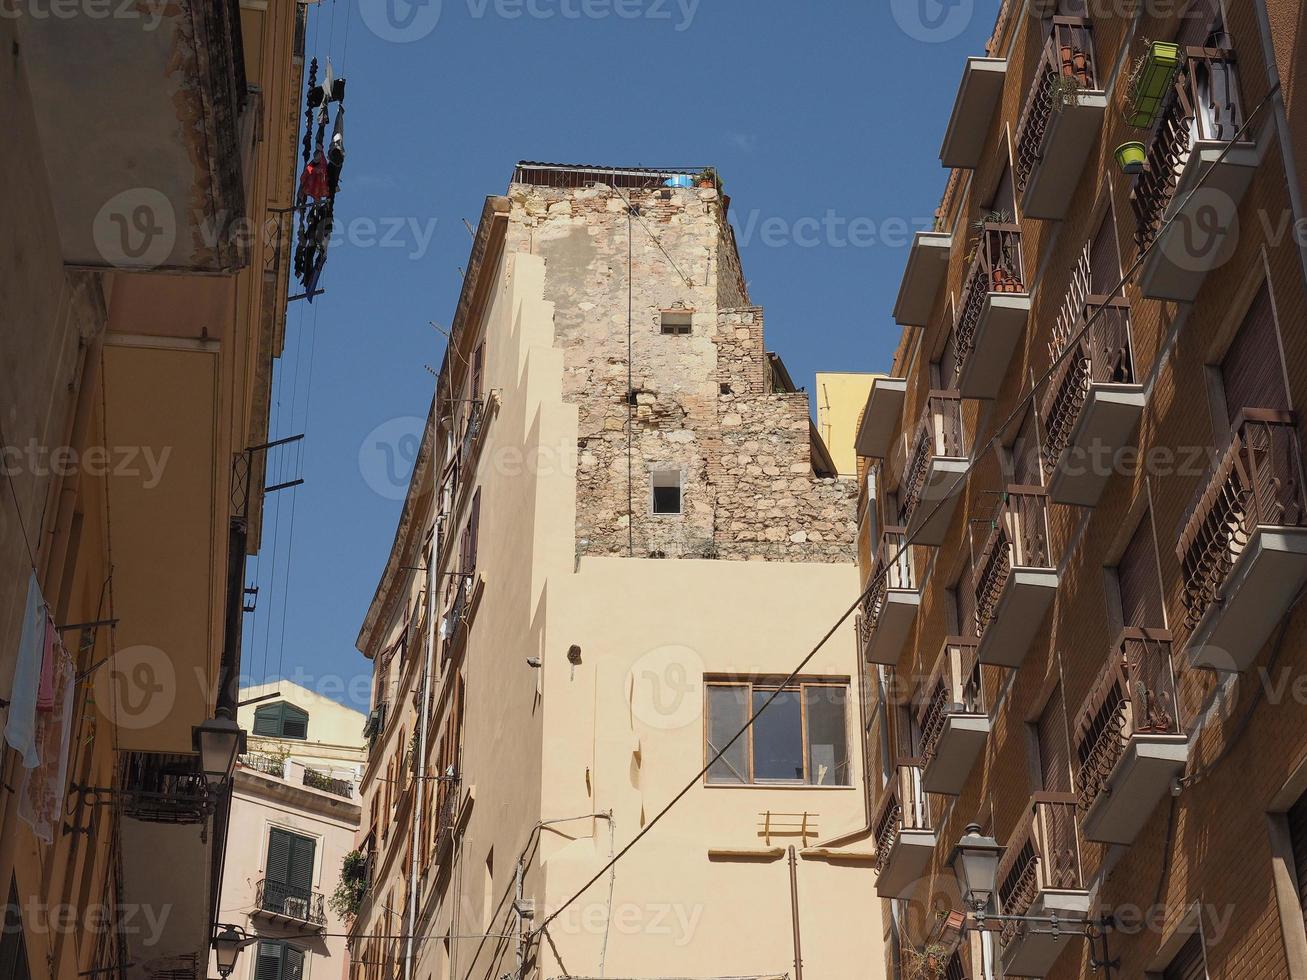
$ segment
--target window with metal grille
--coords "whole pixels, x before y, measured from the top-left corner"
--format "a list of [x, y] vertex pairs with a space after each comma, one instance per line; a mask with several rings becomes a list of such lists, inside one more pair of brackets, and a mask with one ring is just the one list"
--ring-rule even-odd
[[258, 951], [255, 969], [255, 980], [302, 980], [304, 973], [304, 952], [286, 942], [275, 942], [261, 941], [258, 945]]
[[257, 736], [303, 740], [307, 739], [307, 731], [309, 716], [307, 712], [285, 702], [277, 703], [256, 707], [253, 729], [253, 733]]
[[773, 693], [777, 695], [743, 735], [708, 769], [707, 782], [714, 784], [754, 784], [785, 783], [848, 786], [850, 777], [847, 740], [847, 683], [799, 681], [781, 689], [776, 681], [713, 681], [706, 684], [707, 715], [705, 729], [705, 757], [713, 758], [745, 725], [751, 714], [757, 714]]
[[1201, 932], [1195, 932], [1174, 956], [1162, 974], [1162, 980], [1208, 980]]

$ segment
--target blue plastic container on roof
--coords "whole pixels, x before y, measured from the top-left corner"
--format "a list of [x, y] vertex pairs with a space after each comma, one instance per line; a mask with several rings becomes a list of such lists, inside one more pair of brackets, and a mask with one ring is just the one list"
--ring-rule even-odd
[[692, 177], [688, 175], [676, 175], [668, 178], [665, 182], [665, 186], [679, 188], [689, 188], [694, 186], [694, 182]]

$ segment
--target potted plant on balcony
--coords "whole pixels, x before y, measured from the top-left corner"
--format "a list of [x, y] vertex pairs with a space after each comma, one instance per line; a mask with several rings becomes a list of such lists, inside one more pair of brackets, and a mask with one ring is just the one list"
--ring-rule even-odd
[[1050, 108], [1055, 112], [1060, 112], [1069, 107], [1075, 106], [1078, 102], [1080, 92], [1084, 86], [1077, 74], [1071, 74], [1064, 72], [1059, 74], [1054, 73], [1050, 81], [1049, 96]]
[[911, 980], [943, 980], [947, 975], [948, 965], [952, 952], [947, 946], [939, 943], [928, 943], [920, 949], [909, 946], [905, 951], [905, 976]]
[[1140, 173], [1144, 170], [1146, 158], [1146, 147], [1142, 142], [1131, 141], [1122, 144], [1115, 149], [1114, 155], [1118, 165], [1124, 174], [1131, 175]]
[[698, 177], [698, 187], [704, 189], [720, 189], [720, 182], [717, 171], [714, 168], [710, 167], [702, 171]]
[[1126, 90], [1128, 94], [1125, 117], [1128, 124], [1137, 128], [1148, 129], [1154, 124], [1181, 63], [1180, 45], [1172, 42], [1145, 42], [1145, 50], [1133, 65]]
[[368, 869], [367, 855], [360, 851], [354, 850], [346, 854], [342, 860], [341, 874], [335, 890], [328, 899], [327, 903], [333, 913], [346, 922], [351, 922], [357, 915], [367, 888]]

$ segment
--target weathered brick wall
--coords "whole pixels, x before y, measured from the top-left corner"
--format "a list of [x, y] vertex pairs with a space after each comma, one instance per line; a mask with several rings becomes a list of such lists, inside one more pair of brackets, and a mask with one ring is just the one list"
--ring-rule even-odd
[[[507, 249], [539, 253], [546, 261], [545, 298], [555, 304], [555, 343], [565, 354], [563, 397], [579, 408], [577, 535], [580, 553], [679, 557], [759, 558], [852, 562], [855, 532], [855, 483], [818, 479], [811, 472], [807, 395], [770, 393], [761, 311], [749, 307], [736, 251], [717, 191], [696, 189], [616, 190], [603, 185], [573, 190], [516, 184], [509, 191], [512, 207]], [[684, 512], [676, 517], [651, 514], [651, 474], [662, 469], [681, 472]], [[668, 309], [692, 313], [689, 336], [661, 334], [661, 314]], [[627, 201], [639, 210], [637, 217], [627, 214]]]

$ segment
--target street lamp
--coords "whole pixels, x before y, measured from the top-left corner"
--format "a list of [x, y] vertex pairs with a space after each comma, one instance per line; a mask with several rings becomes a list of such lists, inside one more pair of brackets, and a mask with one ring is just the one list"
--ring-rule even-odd
[[981, 919], [997, 888], [998, 865], [1003, 849], [994, 838], [982, 835], [980, 825], [973, 823], [966, 828], [966, 832], [956, 845], [950, 859], [965, 905]]
[[225, 784], [233, 775], [237, 757], [245, 748], [245, 733], [234, 720], [223, 714], [192, 728], [193, 746], [200, 756], [202, 770], [208, 782], [215, 785]]
[[218, 924], [219, 931], [214, 935], [212, 942], [217, 968], [221, 977], [226, 978], [233, 972], [242, 949], [254, 941], [256, 937], [249, 936], [235, 926], [228, 924]]

